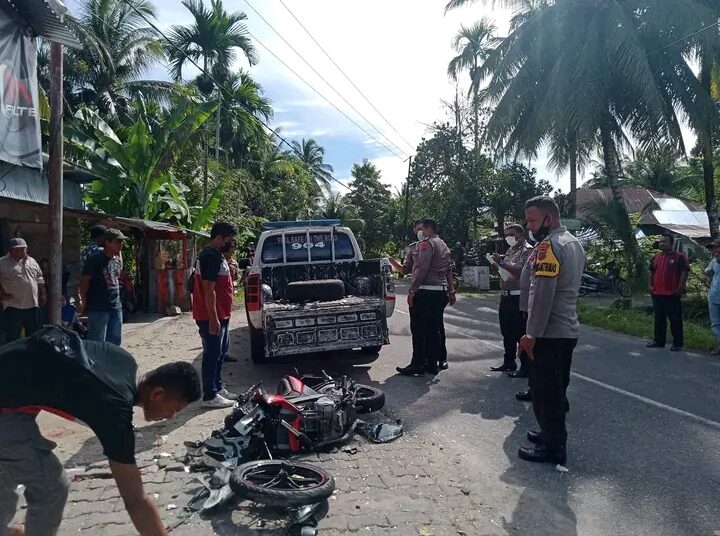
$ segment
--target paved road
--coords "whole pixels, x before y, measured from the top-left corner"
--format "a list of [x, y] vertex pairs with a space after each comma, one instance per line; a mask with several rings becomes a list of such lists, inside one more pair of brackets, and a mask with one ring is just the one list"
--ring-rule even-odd
[[[395, 375], [395, 366], [406, 364], [411, 351], [405, 295], [401, 295], [391, 324], [392, 340], [375, 362], [360, 364], [358, 356], [326, 356], [253, 367], [248, 358], [247, 328], [240, 310], [233, 320], [232, 352], [241, 361], [225, 367], [230, 389], [237, 391], [263, 379], [269, 387], [296, 365], [304, 372], [346, 373], [385, 389], [388, 403], [382, 418], [402, 418], [407, 434], [389, 445], [372, 445], [358, 438], [351, 444], [358, 452], [336, 452], [309, 457], [335, 475], [338, 492], [330, 502], [330, 514], [320, 523], [321, 536], [344, 536], [354, 533], [383, 536], [715, 536], [720, 533], [720, 394], [720, 360], [704, 356], [646, 349], [640, 339], [584, 328], [575, 358], [570, 393], [568, 473], [560, 473], [553, 466], [528, 464], [515, 455], [534, 419], [529, 404], [514, 401], [513, 394], [525, 384], [488, 370], [500, 362], [501, 344], [497, 321], [497, 297], [461, 299], [446, 315], [450, 369], [433, 378], [408, 378]], [[162, 451], [182, 460], [183, 441], [203, 438], [220, 425], [225, 412], [207, 411], [193, 405], [170, 422], [147, 424], [138, 416], [138, 457], [148, 493], [156, 499], [166, 523], [177, 526], [171, 536], [236, 535], [282, 536], [283, 518], [244, 502], [232, 510], [202, 519], [196, 516], [184, 521], [183, 507], [198, 487], [174, 460], [164, 461]], [[68, 467], [78, 466], [60, 535], [123, 536], [134, 533], [96, 441], [87, 430], [48, 416], [41, 422], [44, 432], [59, 443], [58, 453]], [[142, 370], [151, 369], [169, 358], [200, 362], [200, 348], [193, 321], [187, 315], [136, 330], [127, 337], [126, 347], [137, 356]], [[163, 445], [153, 443], [159, 437], [167, 438]]]
[[530, 406], [511, 399], [523, 383], [489, 371], [491, 365], [500, 363], [501, 341], [497, 326], [496, 299], [466, 298], [447, 311], [446, 324], [451, 368], [432, 381], [388, 376], [401, 356], [409, 354], [407, 305], [402, 295], [392, 322], [393, 343], [373, 369], [373, 375], [386, 376], [384, 387], [393, 405], [405, 416], [407, 425], [445, 437], [452, 450], [465, 452], [464, 472], [488, 485], [489, 501], [505, 500], [504, 504], [491, 503], [510, 533], [562, 536], [652, 535], [695, 536], [720, 534], [720, 392], [720, 361], [707, 356], [646, 349], [644, 340], [584, 327], [574, 361], [569, 397], [572, 407], [569, 417], [569, 473], [562, 475], [550, 466], [528, 464], [515, 456], [527, 430], [535, 424]]

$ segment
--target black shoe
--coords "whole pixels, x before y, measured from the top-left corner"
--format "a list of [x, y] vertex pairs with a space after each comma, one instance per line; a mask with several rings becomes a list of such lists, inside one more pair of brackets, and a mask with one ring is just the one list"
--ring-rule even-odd
[[425, 373], [432, 375], [437, 375], [439, 372], [439, 367], [436, 365], [426, 365], [425, 369]]
[[490, 367], [491, 372], [492, 371], [501, 372], [506, 372], [515, 371], [518, 367], [514, 364], [504, 364], [498, 367]]
[[675, 352], [680, 352], [684, 350], [684, 347], [682, 346], [677, 346], [673, 345], [672, 347], [671, 345], [670, 351]]
[[449, 368], [447, 359], [439, 362], [439, 369], [442, 370], [446, 370]]
[[654, 341], [650, 341], [652, 342], [647, 343], [646, 347], [649, 348], [664, 348], [665, 346], [664, 344], [662, 345]]
[[521, 369], [513, 372], [507, 373], [508, 377], [515, 378], [528, 378], [529, 376], [528, 372], [525, 370]]
[[516, 393], [515, 398], [520, 401], [528, 402], [532, 402], [532, 398], [530, 389]]
[[424, 375], [424, 370], [410, 366], [404, 367], [396, 367], [397, 372], [402, 375], [409, 376], [419, 377]]
[[231, 363], [238, 362], [238, 358], [227, 355], [223, 357], [223, 361]]
[[565, 465], [566, 461], [566, 452], [564, 448], [556, 450], [551, 450], [543, 445], [537, 445], [531, 448], [525, 447], [520, 447], [518, 454], [521, 459], [532, 462], [543, 463], [548, 463]]
[[538, 445], [542, 444], [543, 441], [541, 432], [531, 430], [527, 432], [527, 437], [528, 441], [534, 444]]

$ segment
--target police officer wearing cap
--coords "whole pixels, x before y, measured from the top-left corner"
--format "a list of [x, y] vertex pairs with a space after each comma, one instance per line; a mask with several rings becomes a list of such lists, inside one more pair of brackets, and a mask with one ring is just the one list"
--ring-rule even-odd
[[442, 333], [444, 332], [443, 319], [444, 310], [448, 303], [454, 303], [455, 297], [454, 290], [449, 282], [448, 274], [451, 266], [451, 253], [444, 241], [437, 236], [437, 222], [432, 219], [425, 219], [422, 224], [424, 237], [417, 247], [417, 256], [413, 266], [412, 279], [408, 295], [408, 304], [411, 310], [414, 310], [415, 320], [413, 332], [413, 356], [410, 365], [396, 368], [401, 375], [420, 376], [427, 372], [431, 374], [437, 374], [443, 355]]
[[520, 339], [525, 332], [525, 319], [520, 309], [520, 296], [521, 292], [519, 279], [523, 266], [530, 255], [532, 248], [525, 239], [525, 230], [520, 224], [513, 224], [506, 227], [504, 231], [506, 241], [510, 247], [503, 258], [496, 253], [493, 257], [494, 261], [509, 274], [507, 280], [500, 280], [501, 296], [499, 307], [499, 321], [504, 347], [503, 363], [497, 367], [490, 367], [494, 371], [507, 371], [511, 377], [524, 378], [528, 377], [527, 359], [521, 359], [520, 371], [516, 371], [517, 367], [516, 363], [517, 347]]
[[566, 392], [569, 381], [572, 357], [579, 335], [579, 325], [577, 317], [577, 302], [581, 278], [585, 265], [585, 253], [579, 241], [561, 225], [558, 206], [551, 197], [540, 196], [528, 200], [525, 205], [525, 215], [528, 227], [538, 243], [531, 280], [527, 326], [519, 346], [531, 358], [531, 376], [533, 408], [540, 431], [528, 431], [527, 438], [535, 446], [519, 448], [519, 457], [528, 461], [561, 464], [566, 463]]

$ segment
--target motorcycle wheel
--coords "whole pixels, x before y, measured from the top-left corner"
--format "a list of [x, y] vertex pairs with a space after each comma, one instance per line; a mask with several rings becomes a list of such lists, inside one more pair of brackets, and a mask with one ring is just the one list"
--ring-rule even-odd
[[617, 282], [617, 290], [621, 297], [626, 298], [630, 298], [632, 293], [630, 286], [627, 282], [620, 280], [618, 281]]
[[587, 296], [589, 293], [588, 287], [582, 286], [579, 289], [579, 295], [582, 297]]
[[285, 460], [266, 460], [250, 462], [239, 466], [232, 474], [230, 480], [230, 486], [237, 497], [264, 504], [280, 506], [301, 506], [318, 503], [329, 498], [335, 490], [335, 483], [332, 475], [310, 464]]

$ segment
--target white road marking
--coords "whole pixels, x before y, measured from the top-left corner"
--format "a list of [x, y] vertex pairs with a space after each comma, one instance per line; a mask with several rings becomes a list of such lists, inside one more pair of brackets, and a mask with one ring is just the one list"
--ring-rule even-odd
[[[688, 418], [698, 423], [720, 430], [720, 423], [680, 409], [625, 390], [594, 379], [572, 371], [571, 375], [576, 378], [616, 393], [623, 395], [651, 406], [680, 416]], [[461, 330], [451, 327], [449, 330], [469, 338], [482, 342], [491, 347], [502, 348], [499, 344], [470, 335]], [[396, 310], [401, 313], [409, 316], [408, 312], [396, 309]]]

